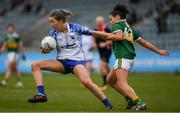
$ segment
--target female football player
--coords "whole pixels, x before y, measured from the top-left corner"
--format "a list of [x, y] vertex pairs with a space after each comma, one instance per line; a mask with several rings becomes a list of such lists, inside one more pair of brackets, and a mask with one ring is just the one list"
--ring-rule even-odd
[[[5, 76], [4, 80], [1, 81], [1, 85], [6, 86], [7, 84], [7, 82], [9, 78], [10, 77], [12, 72], [14, 71], [17, 79], [17, 82], [16, 87], [23, 87], [23, 84], [20, 77], [20, 73], [18, 69], [19, 56], [20, 52], [23, 53], [23, 49], [22, 43], [20, 37], [15, 31], [14, 26], [13, 24], [9, 24], [7, 27], [7, 34], [5, 38], [5, 42], [4, 42], [2, 47], [0, 51], [1, 52], [5, 51], [6, 50], [7, 50], [8, 64], [8, 65]], [[24, 54], [23, 54], [23, 58], [25, 58]]]
[[123, 95], [126, 99], [128, 103], [127, 109], [131, 109], [131, 108], [137, 111], [146, 109], [146, 105], [138, 96], [135, 92], [133, 88], [128, 84], [128, 74], [134, 63], [134, 59], [136, 55], [135, 52], [134, 45], [133, 47], [133, 42], [136, 41], [141, 45], [146, 48], [160, 55], [165, 55], [165, 56], [169, 54], [167, 50], [161, 50], [159, 49], [149, 42], [141, 38], [141, 36], [130, 26], [129, 25], [126, 20], [126, 16], [129, 12], [125, 5], [117, 4], [110, 13], [110, 22], [112, 25], [112, 30], [114, 34], [103, 33], [98, 31], [91, 32], [95, 35], [100, 36], [98, 35], [104, 36], [101, 38], [112, 40], [113, 42], [113, 51], [115, 55], [116, 59], [116, 61], [114, 67], [108, 76], [107, 81], [114, 89]]
[[[50, 32], [50, 36], [54, 38], [57, 42], [57, 50], [58, 54], [57, 55], [57, 59], [52, 59], [37, 61], [33, 63], [32, 64], [32, 74], [36, 83], [38, 92], [38, 94], [28, 100], [28, 102], [33, 103], [42, 102], [46, 102], [47, 100], [43, 85], [43, 78], [41, 70], [46, 70], [54, 72], [64, 73], [64, 74], [68, 73], [72, 73], [75, 74], [84, 85], [86, 87], [99, 99], [101, 100], [107, 109], [112, 109], [112, 106], [104, 94], [97, 85], [92, 82], [89, 76], [89, 73], [84, 65], [85, 61], [84, 54], [82, 48], [81, 38], [81, 34], [90, 35], [92, 34], [90, 30], [88, 28], [72, 23], [66, 23], [66, 20], [71, 14], [62, 10], [57, 10], [53, 12], [52, 12], [49, 18], [50, 22], [50, 23], [53, 28]], [[48, 53], [51, 51], [50, 50], [46, 48], [42, 48], [41, 51], [43, 53]]]

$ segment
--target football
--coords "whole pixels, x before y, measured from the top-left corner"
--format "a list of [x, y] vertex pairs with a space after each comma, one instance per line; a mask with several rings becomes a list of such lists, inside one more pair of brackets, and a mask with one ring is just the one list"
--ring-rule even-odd
[[49, 36], [47, 36], [43, 38], [41, 42], [41, 47], [44, 48], [51, 50], [51, 51], [55, 49], [56, 47], [56, 41], [53, 37]]

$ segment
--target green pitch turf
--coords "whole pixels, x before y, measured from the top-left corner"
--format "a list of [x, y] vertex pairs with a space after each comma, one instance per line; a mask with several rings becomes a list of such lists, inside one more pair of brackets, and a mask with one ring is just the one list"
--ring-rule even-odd
[[[48, 102], [44, 103], [32, 104], [27, 102], [27, 99], [36, 93], [36, 87], [32, 78], [31, 74], [24, 74], [22, 77], [24, 84], [24, 88], [20, 89], [16, 88], [15, 85], [16, 81], [13, 76], [8, 82], [9, 83], [7, 87], [0, 87], [0, 112], [13, 112], [11, 111], [20, 112], [73, 112], [108, 112], [104, 108], [103, 104], [94, 96], [86, 89], [80, 88], [80, 84], [78, 80], [75, 76], [70, 75], [52, 74], [47, 74], [44, 76], [45, 80], [45, 88], [48, 98]], [[180, 112], [180, 75], [176, 74], [177, 75], [171, 74], [131, 74], [129, 78], [129, 82], [135, 89], [138, 95], [147, 103], [148, 107], [148, 112]], [[132, 110], [125, 110], [125, 102], [123, 97], [109, 87], [105, 92], [105, 93], [115, 108], [114, 112], [128, 112]], [[101, 84], [101, 79], [99, 75], [95, 75], [90, 77], [94, 80], [93, 81], [99, 85]], [[3, 76], [0, 76], [0, 80], [2, 80]]]

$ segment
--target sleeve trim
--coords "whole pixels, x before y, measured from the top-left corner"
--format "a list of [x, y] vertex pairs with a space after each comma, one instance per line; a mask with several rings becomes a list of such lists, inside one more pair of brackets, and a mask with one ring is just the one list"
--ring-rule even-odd
[[142, 39], [142, 37], [138, 37], [135, 41], [137, 41], [141, 39]]

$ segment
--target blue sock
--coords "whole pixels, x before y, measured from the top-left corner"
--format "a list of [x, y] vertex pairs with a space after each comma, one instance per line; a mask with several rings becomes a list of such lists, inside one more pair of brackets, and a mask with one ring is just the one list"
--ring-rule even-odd
[[108, 107], [112, 107], [112, 106], [107, 98], [102, 101], [105, 106]]
[[44, 87], [45, 86], [37, 86], [38, 94], [45, 96]]

